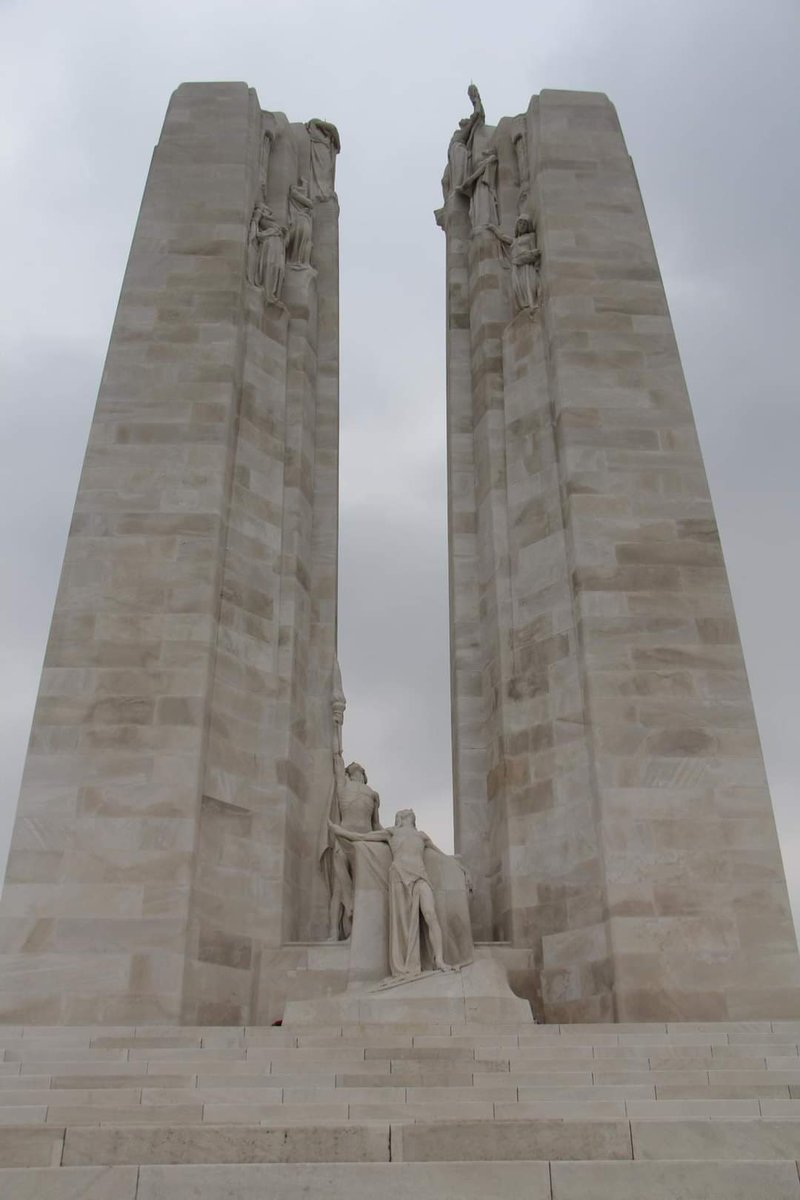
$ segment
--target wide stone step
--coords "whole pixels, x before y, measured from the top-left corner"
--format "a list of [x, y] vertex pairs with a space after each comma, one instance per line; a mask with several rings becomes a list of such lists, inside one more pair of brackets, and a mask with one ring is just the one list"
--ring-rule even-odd
[[332, 1200], [408, 1200], [502, 1200], [660, 1200], [800, 1200], [797, 1166], [792, 1162], [714, 1162], [674, 1161], [558, 1162], [521, 1161], [472, 1163], [346, 1163], [183, 1165], [148, 1165], [137, 1167], [70, 1167], [19, 1169], [0, 1169], [0, 1200], [220, 1200], [223, 1196], [246, 1200], [304, 1200], [313, 1195]]
[[432, 1111], [416, 1122], [362, 1117], [356, 1121], [287, 1120], [281, 1115], [260, 1124], [204, 1124], [172, 1120], [170, 1110], [164, 1110], [164, 1120], [155, 1126], [136, 1122], [115, 1123], [115, 1113], [108, 1113], [109, 1124], [6, 1126], [0, 1129], [0, 1167], [275, 1162], [440, 1162], [630, 1160], [764, 1161], [800, 1159], [800, 1122], [775, 1119], [632, 1121], [620, 1119], [439, 1120]]

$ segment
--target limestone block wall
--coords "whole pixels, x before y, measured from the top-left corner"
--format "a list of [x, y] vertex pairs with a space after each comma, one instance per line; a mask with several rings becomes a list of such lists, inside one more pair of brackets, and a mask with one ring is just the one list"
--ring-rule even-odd
[[[0, 1012], [6, 1020], [53, 1022], [248, 1021], [257, 1001], [261, 946], [309, 933], [313, 861], [301, 833], [321, 821], [330, 778], [329, 730], [322, 727], [314, 686], [329, 691], [335, 640], [338, 379], [338, 205], [334, 196], [314, 204], [312, 266], [288, 270], [281, 304], [267, 304], [245, 275], [250, 223], [262, 181], [277, 219], [286, 224], [288, 184], [311, 174], [307, 128], [261, 110], [255, 93], [244, 84], [193, 84], [180, 87], [172, 98], [145, 189], [89, 441], [49, 641], [0, 912]], [[324, 343], [324, 374], [318, 379], [320, 332]], [[323, 492], [327, 509], [322, 519], [314, 510]]]
[[[710, 496], [658, 267], [636, 180], [613, 107], [600, 93], [542, 92], [523, 115], [483, 129], [472, 163], [486, 145], [497, 153], [496, 225], [472, 228], [466, 196], [448, 188], [438, 219], [447, 235], [449, 500], [454, 770], [457, 845], [477, 881], [474, 917], [479, 934], [533, 949], [543, 1011], [552, 1020], [711, 1019], [790, 1016], [800, 1009], [800, 965], [751, 701]], [[533, 217], [542, 254], [540, 306], [532, 313], [514, 304], [509, 247], [519, 213]]]

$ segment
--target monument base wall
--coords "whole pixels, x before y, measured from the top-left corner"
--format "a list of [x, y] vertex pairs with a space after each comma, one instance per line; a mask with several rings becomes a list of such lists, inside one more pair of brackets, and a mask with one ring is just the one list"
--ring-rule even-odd
[[289, 1027], [317, 1027], [339, 1021], [343, 1024], [373, 1023], [386, 1025], [388, 1037], [394, 1024], [411, 1022], [444, 1021], [454, 1026], [474, 1022], [486, 1023], [516, 1021], [523, 1024], [533, 1021], [529, 1004], [512, 993], [503, 968], [492, 959], [486, 958], [447, 972], [431, 971], [405, 981], [397, 979], [373, 985], [350, 985], [346, 991], [320, 999], [287, 1002], [282, 1025]]
[[[279, 948], [261, 947], [257, 997], [253, 1007], [253, 1021], [260, 1026], [270, 1026], [284, 1018], [288, 1004], [295, 1002], [309, 1002], [338, 997], [348, 986], [350, 947], [348, 942], [290, 943]], [[538, 979], [534, 966], [532, 952], [501, 943], [476, 943], [474, 949], [475, 962], [492, 961], [502, 968], [514, 997], [529, 1003], [534, 1014], [540, 1013], [536, 1001]]]

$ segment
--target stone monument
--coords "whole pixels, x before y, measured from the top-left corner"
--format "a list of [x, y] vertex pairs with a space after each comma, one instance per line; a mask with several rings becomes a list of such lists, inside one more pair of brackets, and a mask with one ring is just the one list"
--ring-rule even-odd
[[433, 848], [407, 809], [387, 829], [363, 767], [343, 760], [344, 694], [336, 656], [338, 441], [338, 130], [323, 117], [296, 124], [262, 107], [246, 84], [183, 84], [172, 97], [146, 186], [93, 421], [48, 644], [0, 913], [0, 1014], [6, 1021], [58, 1025], [227, 1025], [417, 1019], [460, 1022], [501, 1020], [563, 1022], [800, 1017], [800, 966], [753, 712], [708, 488], [647, 220], [614, 109], [602, 94], [543, 91], [522, 114], [489, 126], [477, 86], [448, 148], [439, 221], [446, 234], [453, 746], [457, 859]]
[[711, 501], [641, 198], [613, 108], [603, 94], [543, 91], [521, 115], [489, 125], [477, 87], [448, 149], [440, 223], [446, 232], [450, 590], [457, 857], [437, 850], [406, 807], [387, 828], [364, 768], [343, 758], [344, 693], [336, 655], [338, 387], [337, 129], [319, 117], [301, 125], [262, 108], [245, 84], [186, 84], [173, 96], [145, 190], [87, 451], [45, 660], [0, 916], [0, 1196], [23, 1200], [373, 1199], [466, 1200], [800, 1200], [800, 968], [761, 756]]

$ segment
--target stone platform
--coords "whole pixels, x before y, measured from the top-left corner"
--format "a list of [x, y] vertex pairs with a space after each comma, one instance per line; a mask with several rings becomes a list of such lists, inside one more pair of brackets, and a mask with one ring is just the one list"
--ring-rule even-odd
[[268, 1200], [323, 1195], [329, 1200], [399, 1199], [506, 1200], [779, 1200], [800, 1200], [800, 1022], [754, 1022], [719, 1024], [520, 1026], [439, 1025], [382, 1027], [359, 1025], [311, 1030], [256, 1027], [0, 1028], [0, 1200]]
[[407, 981], [385, 981], [376, 985], [359, 985], [338, 994], [314, 999], [289, 1001], [284, 1012], [283, 1024], [288, 1027], [312, 1027], [359, 1024], [401, 1024], [410, 1022], [419, 1026], [428, 1021], [446, 1022], [453, 1027], [467, 1023], [494, 1024], [530, 1024], [533, 1020], [530, 1004], [513, 993], [502, 965], [490, 959], [477, 960], [451, 972], [430, 971]]

